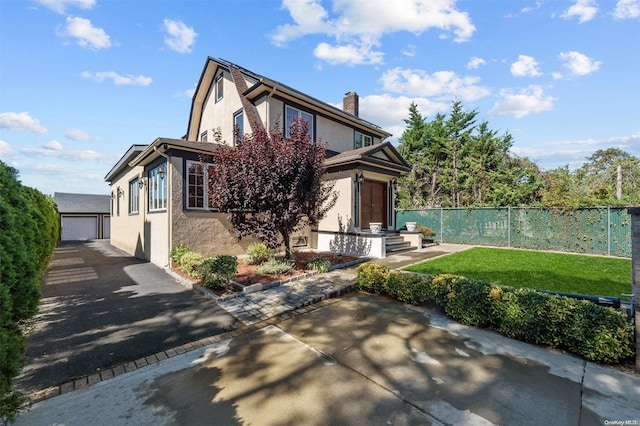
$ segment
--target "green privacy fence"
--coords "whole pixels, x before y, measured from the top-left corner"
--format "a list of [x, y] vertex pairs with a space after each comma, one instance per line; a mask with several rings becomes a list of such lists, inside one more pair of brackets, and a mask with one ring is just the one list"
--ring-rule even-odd
[[553, 250], [577, 253], [600, 254], [623, 257], [631, 257], [631, 218], [626, 208], [604, 208], [564, 209], [528, 208], [484, 208], [462, 209], [430, 209], [397, 211], [396, 216], [396, 225], [401, 228], [407, 222], [416, 222], [420, 225], [427, 226], [437, 233], [436, 239], [445, 242], [543, 250]]

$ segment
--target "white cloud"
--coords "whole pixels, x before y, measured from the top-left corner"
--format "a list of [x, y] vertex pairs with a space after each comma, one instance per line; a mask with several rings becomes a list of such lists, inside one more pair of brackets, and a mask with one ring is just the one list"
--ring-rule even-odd
[[565, 19], [570, 19], [574, 17], [578, 17], [579, 23], [587, 22], [593, 19], [597, 13], [598, 9], [594, 0], [578, 0], [560, 16]]
[[517, 61], [512, 64], [510, 70], [512, 74], [517, 77], [523, 77], [527, 76], [532, 77], [540, 76], [539, 65], [533, 57], [525, 55], [519, 55]]
[[94, 50], [97, 50], [111, 47], [110, 37], [103, 29], [93, 26], [90, 20], [78, 17], [67, 17], [66, 19], [67, 25], [64, 31], [60, 33], [60, 35], [75, 38], [78, 45]]
[[563, 66], [569, 70], [574, 75], [581, 76], [589, 74], [598, 70], [602, 62], [593, 60], [594, 59], [576, 51], [572, 51], [568, 52], [562, 52], [559, 56], [564, 62]]
[[44, 144], [43, 147], [44, 148], [48, 150], [55, 151], [62, 151], [63, 149], [62, 144], [56, 140], [53, 140], [49, 142]]
[[4, 156], [8, 156], [12, 154], [13, 152], [10, 145], [7, 142], [0, 140], [0, 155]]
[[535, 4], [535, 6], [528, 6], [521, 9], [521, 13], [528, 13], [534, 10], [539, 9], [542, 5], [542, 1], [536, 1]]
[[513, 93], [513, 91], [505, 89], [501, 91], [502, 100], [495, 104], [488, 114], [490, 116], [511, 116], [517, 118], [521, 118], [527, 115], [552, 110], [556, 98], [545, 95], [542, 87], [536, 85], [532, 85], [527, 88], [521, 89], [519, 93]]
[[89, 10], [93, 8], [96, 4], [96, 0], [34, 0], [35, 2], [40, 4], [58, 13], [62, 14], [66, 13], [67, 7], [77, 7], [84, 10]]
[[629, 136], [614, 137], [602, 139], [594, 139], [572, 140], [546, 142], [542, 145], [549, 146], [604, 146], [613, 146], [622, 149], [632, 146], [640, 146], [640, 133], [636, 133]]
[[448, 111], [450, 107], [450, 102], [445, 102], [433, 101], [426, 98], [417, 97], [401, 96], [395, 97], [388, 94], [381, 95], [372, 95], [364, 97], [360, 97], [360, 116], [366, 120], [373, 122], [381, 126], [385, 130], [393, 134], [389, 141], [396, 141], [402, 134], [407, 125], [404, 122], [408, 115], [409, 109], [411, 102], [415, 102], [420, 112], [426, 117], [434, 115], [438, 112]]
[[366, 64], [380, 64], [383, 60], [383, 53], [372, 49], [373, 45], [348, 45], [332, 46], [326, 43], [320, 43], [314, 50], [314, 55], [318, 58], [332, 65], [345, 64], [350, 66]]
[[65, 136], [70, 139], [77, 141], [86, 141], [96, 139], [87, 132], [79, 129], [74, 128], [70, 128], [65, 132]]
[[619, 0], [612, 14], [616, 19], [629, 19], [640, 18], [640, 0]]
[[116, 162], [121, 156], [114, 154], [106, 154], [97, 152], [92, 150], [76, 151], [64, 151], [58, 141], [53, 141], [40, 148], [25, 148], [20, 150], [21, 153], [31, 156], [37, 156], [52, 157], [72, 161], [97, 161], [108, 164]]
[[417, 46], [409, 44], [411, 45], [407, 45], [402, 51], [402, 54], [408, 57], [414, 57], [416, 54], [416, 47]]
[[392, 92], [411, 96], [424, 97], [433, 96], [450, 100], [456, 97], [464, 101], [474, 101], [489, 95], [490, 93], [488, 89], [478, 84], [480, 80], [478, 77], [460, 77], [452, 71], [438, 71], [430, 75], [423, 70], [403, 69], [398, 67], [389, 70], [384, 73], [381, 78], [384, 90]]
[[138, 76], [129, 75], [123, 76], [117, 73], [112, 71], [91, 73], [92, 72], [85, 71], [81, 73], [82, 77], [86, 79], [91, 79], [97, 82], [101, 83], [108, 79], [112, 80], [114, 84], [119, 85], [131, 85], [146, 86], [152, 83], [152, 78], [140, 75]]
[[186, 25], [181, 21], [177, 20], [173, 20], [165, 18], [164, 21], [164, 29], [167, 34], [164, 40], [167, 46], [172, 50], [179, 53], [191, 53], [195, 40], [198, 35], [193, 28]]
[[[333, 0], [331, 9], [332, 17], [319, 0], [283, 0], [282, 7], [288, 11], [294, 23], [279, 25], [270, 37], [273, 44], [283, 46], [291, 41], [310, 34], [322, 34], [336, 39], [334, 47], [325, 42], [320, 44], [315, 51], [319, 58], [335, 63], [358, 64], [362, 63], [375, 64], [382, 62], [381, 53], [370, 48], [378, 45], [383, 34], [406, 31], [418, 34], [430, 29], [436, 29], [453, 33], [455, 42], [469, 41], [475, 30], [468, 13], [456, 9], [455, 0], [441, 0], [437, 2], [416, 0], [396, 0], [392, 2], [384, 0]], [[371, 54], [369, 58], [362, 58], [365, 53]], [[347, 59], [344, 55], [353, 55], [353, 59]]]
[[476, 69], [480, 67], [481, 65], [485, 65], [486, 61], [483, 59], [479, 57], [472, 57], [466, 65], [467, 69]]
[[40, 121], [32, 117], [26, 112], [17, 113], [13, 112], [8, 112], [4, 113], [0, 113], [0, 128], [5, 128], [11, 130], [24, 130], [36, 133], [43, 134], [47, 133], [47, 129], [40, 125]]

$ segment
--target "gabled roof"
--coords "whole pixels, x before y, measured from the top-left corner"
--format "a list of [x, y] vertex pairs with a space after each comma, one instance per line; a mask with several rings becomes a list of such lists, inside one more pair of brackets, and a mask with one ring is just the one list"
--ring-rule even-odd
[[[192, 104], [187, 132], [187, 139], [196, 140], [204, 103], [213, 83], [217, 70], [221, 68], [231, 72], [244, 105], [246, 100], [253, 102], [261, 96], [266, 95], [271, 96], [275, 94], [283, 98], [288, 99], [314, 110], [319, 110], [328, 116], [346, 123], [355, 128], [360, 129], [384, 139], [392, 135], [378, 126], [324, 102], [303, 93], [284, 84], [248, 70], [225, 60], [208, 57], [198, 83], [192, 100]], [[243, 87], [239, 88], [237, 75], [238, 71], [252, 81], [256, 83], [242, 91]]]
[[119, 174], [128, 167], [128, 163], [140, 154], [148, 145], [132, 145], [129, 149], [119, 160], [112, 168], [107, 174], [104, 179], [108, 182], [112, 182], [115, 178]]
[[106, 214], [110, 213], [110, 195], [83, 194], [67, 193], [63, 193], [55, 192], [53, 198], [57, 205], [59, 213], [102, 213]]
[[198, 153], [212, 153], [215, 149], [222, 145], [217, 143], [188, 141], [183, 139], [163, 138], [158, 138], [149, 145], [132, 145], [129, 149], [120, 159], [113, 168], [109, 171], [105, 177], [105, 181], [112, 182], [125, 170], [138, 166], [145, 166], [159, 157], [171, 149], [176, 149], [183, 151]]
[[348, 151], [341, 152], [330, 157], [325, 160], [325, 165], [328, 171], [344, 168], [356, 168], [360, 167], [375, 170], [384, 170], [400, 174], [405, 174], [411, 170], [411, 166], [407, 163], [390, 142], [385, 142], [381, 144], [377, 144]]

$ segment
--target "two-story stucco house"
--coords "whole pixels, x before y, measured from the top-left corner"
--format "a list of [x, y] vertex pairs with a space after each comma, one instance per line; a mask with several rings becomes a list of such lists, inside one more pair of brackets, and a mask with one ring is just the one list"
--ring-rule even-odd
[[368, 231], [373, 226], [395, 230], [394, 215], [395, 180], [409, 170], [409, 166], [389, 142], [383, 141], [391, 135], [379, 127], [358, 117], [358, 95], [351, 92], [345, 95], [343, 109], [337, 108], [280, 83], [226, 61], [209, 57], [206, 62], [193, 97], [186, 135], [181, 139], [159, 138], [148, 145], [133, 145], [105, 176], [111, 187], [111, 244], [160, 266], [168, 266], [170, 250], [182, 243], [206, 256], [243, 254], [251, 241], [236, 241], [225, 214], [209, 208], [207, 189], [207, 169], [216, 165], [200, 163], [200, 154], [212, 153], [218, 145], [214, 135], [220, 132], [226, 144], [233, 144], [236, 125], [244, 135], [264, 126], [288, 125], [296, 116], [306, 120], [313, 140], [327, 143], [326, 178], [335, 181], [335, 189], [339, 194], [338, 202], [317, 227], [295, 236], [291, 245], [381, 257], [395, 244], [397, 248], [406, 245], [402, 240], [384, 233], [373, 234]]

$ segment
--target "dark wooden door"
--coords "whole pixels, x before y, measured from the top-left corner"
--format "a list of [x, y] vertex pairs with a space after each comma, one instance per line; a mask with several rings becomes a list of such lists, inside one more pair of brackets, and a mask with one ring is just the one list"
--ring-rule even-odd
[[365, 229], [369, 227], [369, 223], [374, 222], [381, 222], [383, 228], [387, 228], [387, 184], [383, 182], [366, 180], [362, 183], [361, 192], [361, 220], [360, 225], [361, 229]]

